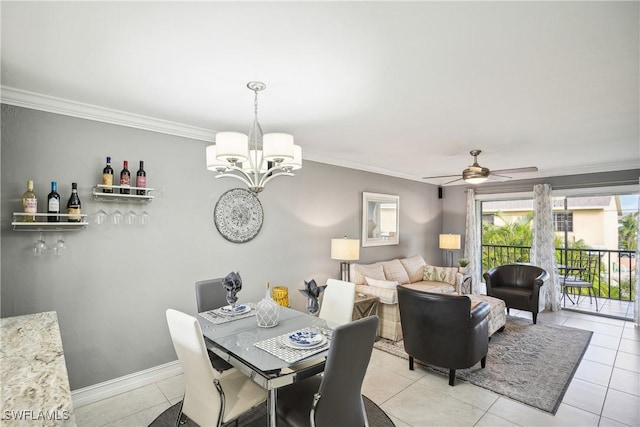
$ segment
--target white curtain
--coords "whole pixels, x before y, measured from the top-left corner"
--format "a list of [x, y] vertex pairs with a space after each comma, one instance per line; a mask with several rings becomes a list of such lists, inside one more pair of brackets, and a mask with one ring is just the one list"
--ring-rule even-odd
[[561, 291], [559, 279], [557, 275], [557, 268], [555, 256], [554, 237], [554, 227], [553, 223], [551, 186], [547, 184], [539, 184], [534, 186], [534, 207], [533, 242], [531, 252], [531, 263], [544, 269], [549, 273], [549, 280], [544, 285], [540, 296], [541, 304], [540, 308], [552, 311], [556, 311], [560, 310]]
[[[637, 223], [636, 238], [637, 238], [636, 247], [636, 254], [635, 258], [636, 262], [635, 267], [635, 284], [634, 288], [635, 290], [634, 297], [635, 295], [635, 300], [633, 304], [634, 308], [634, 322], [636, 326], [640, 326], [640, 269], [638, 265], [640, 258], [640, 219]], [[640, 198], [639, 203], [638, 210], [640, 213]]]
[[467, 189], [466, 217], [465, 246], [464, 257], [470, 260], [467, 270], [471, 276], [472, 280], [472, 293], [478, 295], [481, 281], [481, 268], [482, 266], [480, 258], [480, 242], [478, 237], [479, 233], [476, 227], [475, 193], [473, 189]]

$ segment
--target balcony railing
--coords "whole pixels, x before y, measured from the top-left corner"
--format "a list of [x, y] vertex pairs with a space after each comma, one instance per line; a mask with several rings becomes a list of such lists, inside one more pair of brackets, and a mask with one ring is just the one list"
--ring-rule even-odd
[[[636, 262], [634, 251], [616, 250], [557, 248], [555, 250], [557, 264], [574, 265], [582, 264], [582, 260], [594, 259], [592, 279], [593, 287], [599, 297], [616, 300], [635, 301], [634, 289]], [[511, 263], [529, 263], [531, 248], [526, 246], [482, 245], [482, 269], [483, 273], [496, 266]], [[587, 295], [589, 291], [583, 288], [582, 292]]]

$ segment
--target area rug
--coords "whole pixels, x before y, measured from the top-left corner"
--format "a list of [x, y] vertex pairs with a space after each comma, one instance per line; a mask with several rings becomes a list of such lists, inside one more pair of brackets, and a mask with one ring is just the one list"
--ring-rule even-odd
[[[471, 368], [456, 371], [457, 380], [464, 380], [507, 397], [550, 413], [555, 414], [591, 339], [592, 332], [579, 329], [544, 323], [540, 321], [535, 325], [530, 320], [508, 315], [504, 332], [495, 332], [490, 341], [485, 370], [480, 368], [480, 363]], [[394, 342], [380, 338], [373, 347], [408, 360], [402, 341]], [[448, 370], [420, 363], [433, 370], [448, 375]]]
[[[363, 396], [368, 420], [370, 427], [395, 427], [395, 425], [382, 409], [365, 396]], [[266, 404], [262, 404], [245, 414], [239, 417], [237, 425], [241, 427], [264, 427], [266, 424]], [[155, 419], [148, 427], [174, 427], [180, 406], [179, 402], [166, 410]], [[193, 427], [197, 425], [188, 419], [187, 422], [180, 426]], [[234, 422], [228, 424], [235, 426]]]

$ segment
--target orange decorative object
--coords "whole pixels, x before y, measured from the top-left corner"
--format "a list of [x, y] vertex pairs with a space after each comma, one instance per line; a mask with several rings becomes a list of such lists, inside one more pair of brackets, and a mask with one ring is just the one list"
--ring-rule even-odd
[[273, 287], [272, 293], [272, 297], [275, 302], [281, 306], [285, 307], [289, 307], [289, 303], [288, 288], [284, 286]]

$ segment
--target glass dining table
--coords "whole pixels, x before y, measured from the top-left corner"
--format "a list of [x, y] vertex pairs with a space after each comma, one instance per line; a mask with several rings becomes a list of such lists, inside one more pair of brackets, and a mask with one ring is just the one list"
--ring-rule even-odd
[[[267, 426], [276, 427], [277, 389], [317, 374], [323, 371], [330, 342], [331, 330], [324, 320], [286, 307], [279, 307], [279, 320], [276, 326], [269, 328], [258, 327], [255, 315], [255, 304], [248, 304], [252, 313], [235, 318], [222, 316], [219, 309], [201, 313], [197, 317], [204, 335], [207, 348], [236, 368], [268, 391], [267, 404]], [[283, 338], [297, 331], [314, 329], [323, 334], [323, 344], [313, 348], [297, 348], [287, 344]]]

